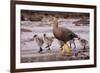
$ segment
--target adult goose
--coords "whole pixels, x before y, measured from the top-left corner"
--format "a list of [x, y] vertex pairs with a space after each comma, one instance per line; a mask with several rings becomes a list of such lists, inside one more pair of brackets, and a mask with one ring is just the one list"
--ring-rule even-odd
[[[77, 34], [76, 34], [70, 30], [64, 27], [58, 27], [58, 22], [56, 17], [51, 16], [52, 26], [53, 30], [52, 28], [53, 32], [53, 33], [56, 39], [57, 38], [59, 40], [64, 42], [64, 45], [61, 47], [64, 48], [62, 47], [66, 44], [68, 46], [67, 42], [74, 39], [75, 38], [76, 38], [80, 39]], [[67, 26], [66, 25], [66, 27], [67, 27]]]

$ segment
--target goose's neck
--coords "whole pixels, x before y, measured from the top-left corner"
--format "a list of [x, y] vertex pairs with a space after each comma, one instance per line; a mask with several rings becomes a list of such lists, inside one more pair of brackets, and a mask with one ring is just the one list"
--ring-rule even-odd
[[58, 28], [58, 24], [53, 24], [53, 29], [54, 29]]
[[53, 20], [52, 27], [53, 25], [53, 29], [58, 28], [58, 21], [57, 20]]

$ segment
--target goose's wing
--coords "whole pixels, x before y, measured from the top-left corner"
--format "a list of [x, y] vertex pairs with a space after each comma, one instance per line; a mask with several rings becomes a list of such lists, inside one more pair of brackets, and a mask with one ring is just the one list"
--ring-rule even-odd
[[69, 29], [67, 28], [61, 27], [60, 29], [63, 34], [63, 39], [67, 41], [71, 40], [75, 37], [78, 37], [76, 34]]

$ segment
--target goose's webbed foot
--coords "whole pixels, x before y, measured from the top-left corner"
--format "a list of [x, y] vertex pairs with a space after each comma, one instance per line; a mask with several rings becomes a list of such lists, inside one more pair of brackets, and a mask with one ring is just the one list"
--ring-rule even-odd
[[50, 50], [50, 48], [47, 49]]
[[40, 49], [38, 53], [41, 53], [43, 50], [40, 46]]

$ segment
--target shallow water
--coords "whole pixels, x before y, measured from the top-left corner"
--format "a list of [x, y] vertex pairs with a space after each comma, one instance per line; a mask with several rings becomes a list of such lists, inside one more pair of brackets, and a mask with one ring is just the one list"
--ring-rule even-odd
[[[81, 57], [81, 55], [79, 56], [73, 57], [73, 55], [69, 57], [65, 56], [59, 57], [58, 55], [60, 50], [59, 46], [60, 47], [59, 41], [56, 39], [54, 39], [51, 46], [50, 45], [51, 50], [49, 51], [44, 47], [48, 44], [45, 43], [42, 45], [43, 51], [42, 53], [38, 53], [40, 47], [39, 47], [35, 41], [30, 41], [28, 40], [32, 39], [35, 34], [36, 34], [40, 37], [42, 38], [44, 33], [46, 33], [48, 37], [53, 37], [51, 36], [55, 37], [54, 36], [52, 32], [52, 27], [49, 25], [39, 26], [40, 22], [36, 23], [35, 21], [33, 26], [33, 23], [29, 22], [28, 21], [29, 25], [24, 23], [23, 24], [21, 27], [22, 28], [27, 28], [33, 31], [31, 32], [21, 32], [21, 62], [38, 62], [43, 61], [41, 62], [46, 61], [52, 61], [67, 60], [78, 60], [85, 59], [89, 59], [89, 52], [90, 51], [84, 53], [88, 53], [86, 56], [85, 58], [85, 56]], [[64, 27], [69, 29], [71, 30], [82, 38], [87, 40], [89, 43], [89, 26], [76, 26], [73, 24], [71, 24], [73, 20], [72, 21], [70, 20], [71, 21], [66, 20], [66, 22], [62, 22], [60, 25], [60, 27]], [[77, 51], [83, 48], [77, 39], [76, 41], [75, 39], [76, 47], [76, 51]], [[72, 44], [72, 50], [74, 46]], [[37, 55], [39, 56], [34, 56]], [[44, 56], [41, 56], [42, 55]]]

